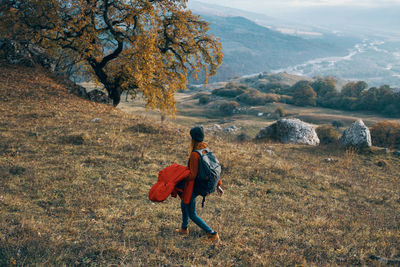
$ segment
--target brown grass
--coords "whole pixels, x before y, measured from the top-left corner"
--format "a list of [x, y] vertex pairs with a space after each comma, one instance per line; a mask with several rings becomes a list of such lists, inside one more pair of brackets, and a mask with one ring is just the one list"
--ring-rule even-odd
[[[361, 153], [332, 146], [314, 147], [246, 142], [226, 141], [221, 135], [206, 139], [223, 164], [223, 179], [226, 193], [222, 199], [214, 195], [208, 197], [205, 209], [198, 208], [199, 215], [220, 233], [222, 241], [219, 245], [204, 244], [201, 230], [191, 223], [189, 237], [183, 239], [173, 233], [180, 224], [179, 200], [169, 198], [165, 203], [155, 204], [148, 201], [147, 194], [161, 169], [173, 163], [185, 164], [189, 142], [188, 128], [129, 115], [109, 106], [85, 101], [71, 95], [40, 70], [2, 65], [0, 74], [0, 265], [119, 265], [152, 266], [157, 265], [194, 266], [359, 265], [378, 265], [368, 257], [372, 254], [392, 259], [400, 253], [400, 168], [399, 159], [389, 154]], [[323, 160], [328, 157], [338, 160], [328, 163]], [[376, 165], [378, 161], [386, 162], [384, 167]], [[94, 118], [100, 118], [100, 122], [90, 122]], [[275, 155], [268, 154], [266, 150], [273, 150]]]

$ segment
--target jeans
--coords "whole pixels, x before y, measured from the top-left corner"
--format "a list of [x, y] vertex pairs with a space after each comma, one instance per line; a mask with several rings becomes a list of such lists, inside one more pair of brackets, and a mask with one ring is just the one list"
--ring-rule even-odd
[[197, 225], [207, 233], [211, 233], [214, 231], [197, 215], [196, 210], [196, 199], [197, 195], [193, 195], [189, 204], [184, 204], [182, 200], [181, 202], [182, 218], [182, 229], [186, 229], [188, 226], [189, 222], [189, 218]]

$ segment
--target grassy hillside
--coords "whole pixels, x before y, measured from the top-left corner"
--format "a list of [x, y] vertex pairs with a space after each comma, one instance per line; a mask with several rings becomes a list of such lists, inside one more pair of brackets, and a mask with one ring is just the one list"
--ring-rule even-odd
[[[221, 236], [222, 242], [217, 245], [204, 242], [203, 233], [191, 223], [189, 237], [183, 239], [173, 233], [180, 224], [179, 200], [170, 198], [163, 204], [150, 203], [147, 198], [148, 191], [157, 178], [158, 171], [172, 163], [185, 164], [189, 141], [188, 128], [170, 123], [161, 124], [141, 116], [133, 116], [111, 107], [82, 100], [69, 94], [62, 85], [39, 69], [29, 69], [0, 64], [0, 265], [126, 265], [143, 266], [166, 265], [240, 266], [259, 265], [339, 265], [378, 264], [369, 258], [370, 254], [392, 258], [400, 255], [400, 187], [400, 168], [399, 159], [387, 154], [363, 153], [331, 147], [309, 147], [292, 145], [227, 142], [224, 136], [207, 136], [207, 140], [223, 165], [223, 178], [226, 194], [221, 198], [215, 195], [208, 197], [205, 208], [197, 211]], [[338, 160], [330, 163], [323, 161], [328, 157]], [[270, 155], [266, 150], [273, 150], [275, 155]]]

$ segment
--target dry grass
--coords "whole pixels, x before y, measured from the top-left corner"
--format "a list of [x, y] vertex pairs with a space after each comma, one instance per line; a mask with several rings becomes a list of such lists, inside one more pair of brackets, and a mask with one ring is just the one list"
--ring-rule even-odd
[[[163, 265], [182, 266], [201, 265], [205, 266], [314, 265], [375, 265], [379, 263], [368, 258], [371, 254], [388, 258], [397, 257], [400, 253], [400, 160], [388, 154], [360, 153], [331, 146], [318, 147], [226, 141], [222, 136], [216, 136], [207, 140], [223, 164], [223, 177], [226, 194], [221, 199], [214, 195], [209, 197], [204, 209], [198, 208], [199, 215], [221, 234], [222, 242], [218, 245], [203, 243], [201, 230], [192, 224], [189, 237], [182, 238], [174, 234], [174, 229], [180, 225], [179, 200], [172, 199], [160, 204], [153, 204], [146, 199], [148, 191], [157, 178], [158, 171], [172, 163], [185, 164], [189, 141], [188, 128], [129, 115], [111, 107], [86, 101], [71, 95], [40, 70], [1, 65], [0, 74], [0, 265], [123, 265], [146, 266]], [[330, 163], [323, 161], [328, 157], [338, 160]], [[385, 167], [376, 165], [377, 161], [385, 161]], [[100, 118], [100, 122], [92, 122], [92, 118]], [[274, 150], [272, 157], [266, 150]]]

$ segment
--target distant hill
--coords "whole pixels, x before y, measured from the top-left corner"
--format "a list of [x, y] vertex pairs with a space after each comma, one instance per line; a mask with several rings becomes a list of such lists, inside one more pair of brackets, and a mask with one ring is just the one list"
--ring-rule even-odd
[[211, 81], [223, 81], [238, 76], [260, 72], [269, 71], [286, 67], [304, 62], [311, 59], [335, 55], [344, 55], [347, 51], [347, 43], [342, 46], [327, 41], [323, 39], [306, 39], [296, 36], [280, 33], [259, 25], [243, 17], [226, 17], [205, 15], [201, 15], [204, 19], [210, 23], [210, 33], [220, 38], [223, 47], [224, 59], [223, 63], [217, 75]]
[[284, 19], [276, 17], [270, 16], [264, 14], [246, 11], [241, 9], [234, 8], [213, 4], [201, 2], [193, 0], [188, 3], [188, 7], [194, 12], [198, 14], [206, 15], [211, 16], [234, 17], [238, 16], [246, 18], [262, 26], [278, 31], [285, 33], [292, 32], [289, 34], [302, 36], [306, 37], [319, 36], [323, 33], [327, 32], [322, 28], [317, 25], [306, 25], [302, 23], [297, 21], [293, 22], [290, 16], [284, 18]]
[[[285, 85], [292, 86], [297, 82], [306, 80], [309, 81], [315, 81], [317, 77], [311, 77], [299, 75], [292, 74], [285, 72], [281, 72], [277, 73], [262, 73], [255, 75], [249, 75], [240, 77], [236, 79], [232, 79], [233, 82], [243, 83], [247, 84], [252, 87], [254, 87], [261, 82], [266, 83], [279, 83]], [[337, 84], [337, 90], [341, 90], [344, 85], [350, 81], [342, 79], [335, 77]]]
[[[263, 14], [261, 9], [259, 14], [229, 7], [195, 1], [191, 1], [188, 5], [190, 9], [211, 22], [211, 31], [220, 37], [224, 48], [225, 60], [217, 75], [212, 81], [221, 81], [231, 77], [264, 72], [286, 72], [310, 77], [317, 76], [334, 76], [349, 80], [364, 80], [371, 86], [379, 86], [387, 84], [395, 88], [400, 88], [400, 69], [399, 56], [400, 32], [398, 28], [400, 17], [396, 15], [400, 10], [400, 5], [393, 4], [376, 8], [355, 6], [339, 7], [326, 6], [273, 10], [273, 16]], [[253, 22], [238, 25], [237, 20], [238, 15]], [[226, 28], [223, 24], [230, 25]], [[293, 39], [294, 36], [301, 39]]]
[[276, 30], [285, 32], [287, 30], [297, 35], [310, 36], [314, 33], [327, 33], [338, 32], [350, 34], [361, 37], [382, 36], [393, 38], [400, 38], [400, 32], [398, 26], [400, 23], [400, 16], [398, 16], [400, 9], [400, 4], [391, 3], [386, 5], [370, 6], [359, 6], [355, 5], [339, 6], [298, 6], [291, 8], [283, 8], [270, 10], [260, 9], [257, 13], [221, 5], [212, 4], [194, 0], [188, 2], [188, 7], [195, 12], [201, 14], [217, 16], [242, 16], [264, 26], [270, 27]]
[[392, 4], [386, 6], [374, 7], [346, 6], [348, 7], [338, 6], [319, 6], [302, 8], [298, 8], [294, 10], [289, 9], [283, 12], [282, 16], [290, 17], [292, 21], [296, 21], [310, 25], [318, 25], [325, 28], [335, 29], [341, 31], [346, 32], [365, 37], [369, 37], [373, 36], [378, 37], [385, 37], [399, 40], [400, 36], [400, 32], [399, 28], [400, 22], [400, 16], [398, 15], [400, 11], [400, 5]]

